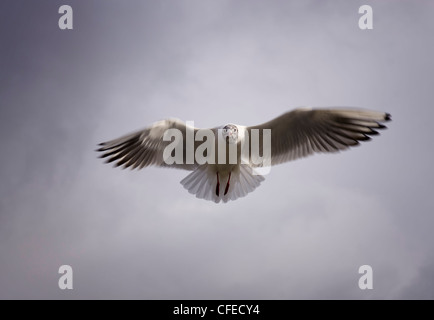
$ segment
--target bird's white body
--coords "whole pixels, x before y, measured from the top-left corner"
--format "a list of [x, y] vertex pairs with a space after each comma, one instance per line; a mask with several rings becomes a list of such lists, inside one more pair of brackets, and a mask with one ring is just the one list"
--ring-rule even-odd
[[[225, 202], [243, 197], [257, 188], [264, 179], [262, 175], [257, 175], [249, 165], [241, 163], [241, 144], [245, 142], [246, 132], [246, 127], [233, 124], [229, 124], [225, 126], [213, 129], [215, 140], [215, 155], [213, 163], [208, 163], [198, 166], [198, 168], [184, 178], [181, 183], [187, 190], [198, 198], [213, 201], [217, 203], [221, 201]], [[235, 150], [235, 161], [231, 161], [231, 151]], [[219, 152], [224, 149], [224, 156], [219, 159]]]

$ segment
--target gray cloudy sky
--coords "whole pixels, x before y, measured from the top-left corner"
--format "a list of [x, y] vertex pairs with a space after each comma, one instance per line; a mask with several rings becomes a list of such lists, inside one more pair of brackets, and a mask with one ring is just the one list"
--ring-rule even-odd
[[[433, 109], [434, 3], [430, 1], [285, 1], [233, 0], [211, 1], [30, 1], [4, 0], [0, 2], [0, 141], [2, 146], [0, 176], [0, 298], [39, 298], [248, 299], [337, 298], [363, 299], [434, 298], [434, 233], [434, 184], [432, 127]], [[134, 171], [114, 169], [96, 158], [95, 145], [171, 116], [193, 121], [201, 128], [232, 122], [247, 125], [261, 123], [297, 106], [312, 106], [358, 106], [392, 113], [393, 120], [386, 131], [361, 147], [336, 155], [320, 155], [274, 167], [264, 183], [250, 195], [231, 203], [218, 205], [193, 197], [178, 183], [188, 172], [156, 168]], [[370, 3], [374, 11], [374, 30], [363, 31], [358, 28], [358, 7]], [[58, 8], [65, 3], [74, 9], [74, 30], [62, 31], [58, 29]], [[74, 271], [74, 289], [63, 291], [57, 287], [59, 265], [70, 264]], [[367, 263], [374, 270], [374, 290], [360, 290], [358, 268]]]

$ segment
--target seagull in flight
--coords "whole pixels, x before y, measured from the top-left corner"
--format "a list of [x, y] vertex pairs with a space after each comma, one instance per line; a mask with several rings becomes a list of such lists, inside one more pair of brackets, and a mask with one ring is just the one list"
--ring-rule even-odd
[[[271, 166], [305, 157], [317, 153], [335, 153], [357, 145], [362, 141], [370, 140], [372, 135], [378, 135], [378, 130], [387, 128], [383, 123], [391, 120], [391, 114], [364, 109], [342, 108], [297, 108], [272, 120], [256, 126], [246, 126], [235, 124], [229, 124], [209, 129], [201, 129], [193, 127], [178, 119], [170, 119], [156, 122], [149, 127], [107, 142], [100, 143], [97, 151], [102, 153], [100, 157], [105, 158], [107, 163], [113, 163], [124, 168], [139, 169], [149, 166], [171, 167], [191, 171], [181, 182], [185, 189], [198, 198], [223, 203], [243, 197], [257, 188], [265, 178], [259, 169], [266, 163]], [[264, 140], [257, 146], [258, 156], [254, 155], [253, 149], [243, 153], [242, 144], [249, 146], [249, 138], [253, 142], [254, 131], [258, 132], [259, 141]], [[202, 131], [213, 134], [205, 140], [212, 145], [212, 150], [204, 150], [205, 138], [197, 139], [196, 135]], [[180, 139], [168, 139], [165, 135], [171, 129], [181, 133]], [[230, 152], [234, 145], [236, 151], [234, 161], [228, 161]], [[166, 161], [178, 151], [178, 161]], [[193, 155], [207, 156], [208, 161], [202, 161]], [[259, 153], [264, 158], [268, 157], [267, 161], [258, 163]], [[196, 138], [189, 145], [188, 136]], [[263, 138], [268, 130], [269, 141]], [[188, 161], [189, 156], [188, 152], [193, 153]]]

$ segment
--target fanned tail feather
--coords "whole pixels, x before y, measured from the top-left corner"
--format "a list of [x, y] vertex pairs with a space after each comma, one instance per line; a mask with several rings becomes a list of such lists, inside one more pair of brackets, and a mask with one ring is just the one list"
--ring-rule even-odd
[[253, 174], [253, 169], [247, 165], [242, 164], [234, 169], [232, 172], [230, 180], [230, 185], [227, 194], [224, 196], [224, 191], [227, 184], [228, 176], [224, 177], [220, 177], [220, 191], [218, 196], [216, 192], [217, 178], [215, 171], [210, 169], [209, 165], [201, 165], [195, 170], [183, 179], [181, 183], [188, 192], [195, 195], [198, 198], [213, 201], [218, 204], [221, 200], [225, 203], [231, 200], [235, 200], [244, 196], [253, 191], [259, 186], [261, 182], [265, 180], [263, 176]]

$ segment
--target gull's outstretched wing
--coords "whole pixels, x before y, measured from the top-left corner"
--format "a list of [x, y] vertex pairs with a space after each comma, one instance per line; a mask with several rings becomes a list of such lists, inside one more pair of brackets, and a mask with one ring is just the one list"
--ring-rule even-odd
[[[101, 143], [100, 148], [95, 151], [103, 152], [100, 158], [107, 158], [107, 163], [115, 162], [115, 166], [123, 166], [123, 168], [140, 169], [151, 165], [178, 168], [188, 170], [193, 170], [198, 166], [194, 159], [194, 164], [187, 164], [186, 159], [186, 143], [187, 131], [190, 130], [191, 135], [194, 135], [198, 129], [186, 126], [183, 121], [176, 119], [170, 119], [157, 122], [150, 127], [135, 132], [110, 141]], [[169, 129], [178, 129], [182, 134], [182, 150], [183, 152], [182, 163], [179, 164], [175, 163], [169, 165], [164, 160], [163, 155], [164, 149], [172, 142], [163, 140], [164, 133]], [[195, 145], [194, 150], [196, 149], [197, 145]]]
[[390, 114], [381, 112], [359, 109], [340, 108], [326, 109], [317, 109], [299, 108], [284, 114], [266, 123], [256, 126], [252, 126], [247, 128], [250, 135], [252, 129], [260, 129], [259, 135], [262, 142], [262, 129], [271, 129], [271, 162], [273, 165], [307, 156], [316, 152], [336, 152], [347, 149], [351, 146], [359, 145], [359, 141], [371, 140], [369, 136], [379, 134], [376, 130], [387, 128], [381, 123], [390, 120]]

